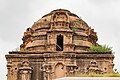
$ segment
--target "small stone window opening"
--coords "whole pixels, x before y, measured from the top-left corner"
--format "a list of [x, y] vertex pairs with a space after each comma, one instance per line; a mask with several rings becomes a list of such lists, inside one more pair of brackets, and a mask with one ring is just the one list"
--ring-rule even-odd
[[62, 35], [58, 35], [57, 38], [56, 51], [63, 51], [63, 36]]
[[91, 62], [91, 64], [95, 64], [96, 66], [96, 62]]
[[60, 68], [63, 70], [64, 68], [65, 67]]
[[17, 68], [14, 69], [17, 70]]
[[64, 23], [62, 23], [62, 26], [64, 26]]
[[47, 21], [47, 19], [44, 19], [44, 21]]
[[88, 67], [87, 70], [89, 69]]
[[103, 68], [106, 70], [107, 70], [107, 68]]

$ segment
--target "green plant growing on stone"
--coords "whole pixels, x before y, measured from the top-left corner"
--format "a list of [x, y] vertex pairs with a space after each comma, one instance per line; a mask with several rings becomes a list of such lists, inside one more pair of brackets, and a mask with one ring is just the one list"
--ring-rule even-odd
[[77, 27], [73, 27], [71, 28], [73, 32], [73, 35], [77, 35], [76, 31], [79, 29]]
[[102, 52], [107, 52], [112, 51], [112, 47], [110, 47], [106, 45], [92, 45], [89, 50], [89, 51]]
[[119, 74], [119, 73], [116, 68], [113, 70], [113, 74]]
[[112, 74], [90, 74], [89, 77], [120, 77], [120, 74], [116, 74], [110, 73]]

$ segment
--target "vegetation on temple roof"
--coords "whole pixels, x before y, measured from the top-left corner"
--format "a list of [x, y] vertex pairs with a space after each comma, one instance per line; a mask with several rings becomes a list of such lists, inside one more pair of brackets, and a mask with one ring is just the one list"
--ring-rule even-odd
[[107, 52], [112, 51], [112, 47], [110, 47], [106, 45], [92, 45], [89, 50], [90, 51], [103, 52]]

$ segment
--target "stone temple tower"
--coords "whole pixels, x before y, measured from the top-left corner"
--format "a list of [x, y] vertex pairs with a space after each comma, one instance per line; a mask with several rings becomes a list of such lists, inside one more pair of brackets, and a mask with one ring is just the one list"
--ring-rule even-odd
[[8, 69], [7, 76], [7, 80], [51, 80], [62, 77], [69, 76], [78, 72], [82, 74], [90, 74], [88, 73], [94, 72], [98, 74], [111, 73], [112, 73], [113, 67], [114, 66], [113, 62], [114, 56], [111, 51], [105, 52], [94, 52], [89, 50], [89, 48], [93, 45], [100, 45], [96, 43], [98, 39], [96, 33], [93, 28], [92, 30], [87, 24], [87, 23], [80, 18], [75, 14], [70, 12], [70, 11], [62, 9], [57, 9], [45, 15], [40, 19], [32, 25], [32, 27], [26, 29], [26, 33], [25, 31], [24, 34], [23, 39], [22, 37], [23, 42], [20, 46], [20, 50], [18, 51], [11, 51], [6, 55], [7, 63], [7, 71]]

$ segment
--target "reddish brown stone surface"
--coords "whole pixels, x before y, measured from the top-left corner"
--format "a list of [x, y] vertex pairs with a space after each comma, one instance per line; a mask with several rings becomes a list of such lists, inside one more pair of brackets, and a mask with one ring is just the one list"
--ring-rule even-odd
[[88, 50], [92, 45], [97, 44], [97, 40], [98, 40], [96, 33], [93, 29], [87, 25], [87, 23], [80, 18], [75, 14], [74, 14], [67, 10], [61, 9], [57, 9], [44, 16], [43, 17], [33, 24], [31, 28], [27, 28], [22, 39], [24, 41], [23, 42], [20, 46], [20, 51], [13, 51], [6, 55], [7, 63], [8, 75], [7, 73], [8, 80], [50, 80], [66, 76], [69, 76], [78, 72], [82, 74], [97, 73], [97, 74], [112, 73], [114, 56], [113, 56], [112, 52], [89, 52]]

